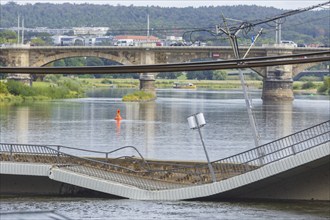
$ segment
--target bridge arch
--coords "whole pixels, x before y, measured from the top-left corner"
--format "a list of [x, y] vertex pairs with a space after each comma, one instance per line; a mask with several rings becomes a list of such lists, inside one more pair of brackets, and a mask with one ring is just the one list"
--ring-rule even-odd
[[94, 57], [103, 58], [109, 60], [115, 61], [122, 64], [127, 65], [131, 65], [133, 64], [130, 60], [126, 58], [121, 56], [117, 56], [110, 54], [102, 53], [95, 51], [88, 51], [83, 53], [80, 51], [73, 51], [75, 52], [71, 52], [61, 53], [43, 57], [30, 64], [31, 67], [40, 67], [57, 60], [74, 57]]
[[319, 65], [321, 63], [304, 63], [306, 64], [293, 65], [292, 73], [292, 77], [293, 77], [297, 75], [301, 72], [309, 68]]

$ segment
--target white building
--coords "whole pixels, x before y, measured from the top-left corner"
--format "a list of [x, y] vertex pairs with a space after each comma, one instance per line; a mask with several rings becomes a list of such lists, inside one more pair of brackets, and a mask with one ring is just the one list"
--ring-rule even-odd
[[106, 34], [109, 29], [108, 27], [74, 27], [73, 29], [74, 35], [78, 36], [81, 35], [87, 35], [102, 36], [106, 35]]

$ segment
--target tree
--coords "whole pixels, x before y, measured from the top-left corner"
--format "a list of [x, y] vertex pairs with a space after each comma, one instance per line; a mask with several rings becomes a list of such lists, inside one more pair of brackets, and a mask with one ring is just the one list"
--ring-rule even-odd
[[66, 65], [64, 66], [86, 66], [86, 61], [84, 57], [74, 57], [70, 58], [65, 58], [64, 61]]
[[2, 30], [4, 31], [0, 31], [0, 44], [12, 43], [16, 43], [17, 41], [17, 33], [13, 31], [9, 30]]
[[188, 71], [186, 77], [187, 75], [187, 79], [191, 79], [204, 80], [212, 80], [213, 72], [214, 71], [208, 70], [204, 70], [202, 71]]
[[31, 39], [31, 45], [36, 46], [45, 46], [46, 44], [46, 42], [40, 38], [33, 38], [35, 39]]
[[53, 62], [53, 66], [58, 67], [66, 66], [66, 64], [64, 60], [65, 59], [59, 59], [61, 60], [57, 60]]
[[224, 80], [226, 79], [228, 75], [226, 71], [222, 70], [217, 70], [213, 71], [213, 80]]
[[176, 79], [182, 75], [183, 75], [182, 72], [162, 72], [158, 74], [157, 73], [157, 77], [163, 79]]
[[103, 63], [102, 59], [95, 57], [87, 57], [86, 60], [86, 66], [104, 66], [104, 61]]
[[188, 71], [186, 75], [187, 79], [197, 79], [197, 71]]

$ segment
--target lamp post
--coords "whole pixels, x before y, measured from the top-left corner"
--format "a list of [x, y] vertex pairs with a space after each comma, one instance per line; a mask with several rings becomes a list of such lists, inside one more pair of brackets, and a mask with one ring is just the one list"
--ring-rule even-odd
[[190, 129], [198, 129], [198, 130], [203, 147], [205, 153], [212, 179], [213, 182], [216, 182], [216, 179], [214, 171], [209, 159], [208, 155], [204, 142], [201, 132], [200, 128], [204, 126], [206, 124], [203, 113], [197, 113], [187, 118]]

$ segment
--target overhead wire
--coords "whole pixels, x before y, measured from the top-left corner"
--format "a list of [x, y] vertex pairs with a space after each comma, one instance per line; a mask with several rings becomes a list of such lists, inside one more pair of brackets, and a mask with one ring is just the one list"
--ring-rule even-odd
[[[248, 33], [252, 31], [254, 27], [260, 25], [264, 24], [271, 27], [275, 27], [269, 22], [279, 21], [282, 24], [284, 24], [286, 20], [287, 17], [295, 15], [304, 12], [312, 10], [318, 8], [326, 6], [330, 6], [330, 1], [327, 1], [327, 2], [319, 4], [304, 8], [300, 9], [293, 10], [268, 18], [261, 20], [260, 19], [251, 21], [244, 21], [239, 24], [239, 26], [235, 25], [228, 25], [228, 28], [230, 32], [234, 33], [238, 31], [239, 30], [243, 30], [243, 37], [248, 38]], [[202, 30], [208, 32], [212, 35], [216, 32], [209, 30]], [[216, 37], [217, 36], [221, 36], [224, 34], [222, 33], [217, 33]], [[233, 21], [238, 22], [238, 19]], [[232, 21], [234, 20], [232, 19], [228, 19]], [[194, 32], [196, 32], [195, 29]], [[191, 41], [193, 41], [192, 38]]]

